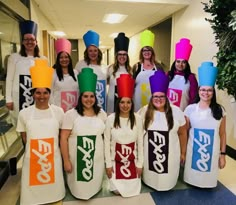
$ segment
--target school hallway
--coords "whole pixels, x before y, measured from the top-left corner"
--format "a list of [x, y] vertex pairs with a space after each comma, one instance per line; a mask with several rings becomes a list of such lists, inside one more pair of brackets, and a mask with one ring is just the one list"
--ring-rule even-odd
[[[108, 190], [108, 182], [105, 176], [104, 178], [103, 187], [101, 191], [91, 199], [87, 201], [79, 200], [74, 198], [70, 193], [68, 189], [67, 190], [65, 198], [61, 201], [57, 203], [49, 204], [52, 205], [74, 205], [78, 204], [83, 205], [97, 205], [104, 204], [102, 205], [110, 204], [114, 205], [118, 204], [127, 205], [135, 205], [139, 204], [152, 205], [189, 205], [189, 204], [193, 205], [197, 204], [206, 205], [236, 205], [236, 176], [235, 172], [236, 168], [236, 160], [226, 156], [227, 164], [225, 168], [220, 171], [219, 179], [217, 188], [211, 189], [200, 189], [188, 186], [182, 181], [182, 172], [181, 172], [178, 183], [173, 190], [165, 192], [157, 192], [148, 187], [144, 185], [142, 186], [142, 190], [140, 195], [135, 197], [128, 198], [124, 198], [115, 195]], [[9, 176], [6, 182], [0, 191], [0, 205], [19, 205], [20, 188], [21, 174], [21, 169], [22, 157], [17, 164], [17, 175], [13, 176]]]

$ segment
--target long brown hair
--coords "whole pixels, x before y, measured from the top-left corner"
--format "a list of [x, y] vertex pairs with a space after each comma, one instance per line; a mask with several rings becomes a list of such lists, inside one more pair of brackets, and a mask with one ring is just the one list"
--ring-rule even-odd
[[[115, 78], [115, 75], [119, 68], [119, 64], [118, 60], [117, 56], [118, 58], [118, 53], [116, 53], [115, 57], [115, 61], [113, 65], [113, 72], [112, 73]], [[125, 63], [125, 67], [127, 72], [130, 74], [131, 74], [132, 70], [131, 66], [130, 65], [130, 61], [128, 53], [127, 55], [127, 59]]]
[[[154, 118], [154, 112], [156, 109], [153, 104], [152, 101], [152, 97], [149, 102], [147, 110], [145, 114], [144, 129], [147, 130], [148, 130], [149, 125], [153, 122]], [[172, 109], [170, 105], [170, 103], [167, 97], [166, 98], [166, 102], [164, 106], [165, 115], [167, 120], [168, 127], [168, 131], [170, 131], [173, 127], [174, 123]]]

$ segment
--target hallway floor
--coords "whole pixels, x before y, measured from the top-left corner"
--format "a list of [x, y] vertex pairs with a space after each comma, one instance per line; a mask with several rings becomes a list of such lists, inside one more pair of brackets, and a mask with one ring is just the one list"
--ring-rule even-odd
[[[71, 195], [68, 190], [66, 196], [63, 201], [57, 202], [52, 205], [74, 205], [78, 204], [85, 205], [91, 205], [110, 204], [114, 205], [118, 204], [127, 205], [135, 205], [139, 204], [152, 205], [186, 205], [190, 204], [192, 205], [196, 204], [207, 205], [236, 205], [236, 161], [228, 156], [227, 158], [227, 164], [225, 168], [220, 171], [219, 182], [217, 187], [213, 189], [200, 189], [187, 186], [186, 184], [179, 180], [177, 184], [173, 190], [166, 192], [156, 192], [149, 188], [144, 185], [142, 187], [142, 192], [139, 196], [130, 198], [124, 198], [115, 195], [108, 191], [108, 183], [106, 179], [104, 181], [103, 188], [98, 194], [88, 201], [78, 200]], [[21, 168], [21, 159], [18, 163], [18, 172], [16, 176], [10, 176], [0, 191], [0, 205], [19, 205], [20, 184]], [[179, 178], [181, 179], [181, 173]]]

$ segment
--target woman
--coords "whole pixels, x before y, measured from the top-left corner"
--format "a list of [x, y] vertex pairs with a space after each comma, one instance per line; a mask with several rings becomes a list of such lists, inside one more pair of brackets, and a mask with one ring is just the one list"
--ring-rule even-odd
[[79, 87], [81, 94], [80, 94], [76, 108], [66, 111], [62, 127], [60, 144], [64, 165], [64, 169], [67, 174], [67, 184], [73, 196], [80, 199], [88, 200], [97, 193], [98, 193], [102, 186], [102, 182], [104, 170], [104, 156], [103, 137], [102, 137], [105, 127], [106, 113], [97, 105], [97, 101], [95, 93], [97, 77], [93, 72], [91, 68], [84, 68], [78, 76]]
[[224, 110], [221, 105], [218, 104], [216, 100], [216, 95], [214, 86], [217, 75], [218, 69], [214, 67], [212, 62], [203, 62], [198, 69], [199, 83], [199, 90], [196, 104], [189, 105], [184, 111], [187, 121], [187, 126], [189, 130], [189, 135], [184, 173], [184, 181], [192, 185], [203, 188], [212, 188], [217, 186], [218, 171], [226, 166], [226, 161], [225, 157], [226, 151], [226, 118]]
[[77, 71], [73, 69], [72, 64], [72, 60], [70, 55], [71, 49], [71, 44], [69, 40], [61, 38], [61, 39], [56, 40], [55, 45], [57, 56], [56, 62], [54, 66], [55, 70], [53, 81], [52, 90], [52, 98], [50, 99], [51, 103], [63, 108], [64, 112], [65, 112], [70, 109], [75, 107], [77, 105], [78, 97]]
[[129, 63], [128, 49], [129, 45], [129, 38], [126, 37], [124, 33], [119, 33], [117, 37], [117, 38], [114, 39], [115, 47], [115, 63], [108, 67], [108, 76], [109, 87], [107, 101], [107, 113], [109, 114], [114, 112], [115, 104], [116, 106], [117, 94], [117, 90], [116, 79], [121, 75], [119, 74], [127, 73], [131, 74], [131, 67]]
[[34, 21], [27, 20], [20, 23], [20, 27], [21, 37], [22, 42], [20, 52], [18, 53], [11, 54], [8, 60], [7, 70], [6, 87], [6, 104], [7, 108], [11, 111], [12, 123], [15, 125], [17, 121], [18, 114], [21, 109], [28, 107], [33, 104], [33, 98], [30, 91], [31, 87], [30, 70], [29, 72], [30, 67], [34, 65], [34, 61], [36, 58], [40, 58], [39, 51], [39, 47], [38, 47], [36, 38], [37, 36], [37, 25]]
[[171, 102], [175, 105], [179, 107], [183, 112], [187, 105], [188, 105], [193, 103], [196, 97], [198, 88], [198, 84], [195, 76], [191, 71], [190, 66], [188, 61], [191, 53], [192, 47], [191, 43], [190, 45], [190, 40], [186, 38], [182, 38], [176, 45], [175, 52], [175, 60], [172, 65], [171, 69], [168, 73], [170, 80], [168, 92], [168, 97]]
[[92, 68], [94, 72], [97, 76], [98, 77], [96, 89], [96, 96], [98, 101], [98, 105], [104, 109], [102, 110], [106, 110], [106, 71], [105, 66], [102, 65], [102, 53], [100, 49], [99, 48], [99, 34], [91, 30], [90, 30], [85, 34], [84, 34], [83, 38], [86, 48], [84, 52], [84, 60], [79, 61], [76, 65], [75, 68], [78, 72], [79, 74], [83, 68], [88, 67]]
[[25, 108], [20, 111], [16, 130], [20, 133], [25, 145], [25, 152], [23, 160], [22, 171], [21, 189], [20, 204], [24, 205], [41, 204], [45, 204], [55, 202], [63, 199], [65, 195], [65, 191], [62, 167], [61, 153], [59, 147], [59, 132], [64, 114], [62, 109], [54, 105], [49, 105], [50, 90], [53, 72], [53, 68], [49, 68], [47, 65], [47, 61], [38, 59], [39, 60], [35, 60], [35, 66], [30, 69], [32, 81], [32, 93], [35, 103], [35, 104], [27, 108]]
[[145, 31], [141, 33], [141, 45], [142, 49], [140, 50], [139, 57], [140, 62], [135, 64], [133, 67], [133, 76], [135, 80], [134, 103], [135, 101], [135, 111], [137, 111], [143, 106], [147, 104], [151, 96], [150, 89], [149, 81], [149, 77], [154, 74], [155, 70], [162, 69], [162, 67], [155, 59], [155, 53], [153, 49], [155, 36], [154, 35], [151, 31], [147, 30], [145, 30]]
[[172, 189], [176, 185], [179, 173], [180, 165], [184, 163], [185, 159], [187, 135], [186, 128], [186, 124], [183, 112], [178, 107], [171, 105], [166, 95], [169, 82], [168, 76], [163, 71], [159, 70], [154, 75], [150, 77], [150, 83], [152, 96], [148, 105], [142, 108], [139, 112], [142, 116], [144, 120], [144, 128], [146, 132], [144, 138], [144, 159], [143, 182], [158, 191], [166, 191]]
[[116, 193], [120, 194], [124, 197], [129, 197], [134, 196], [140, 194], [141, 188], [141, 177], [143, 162], [143, 135], [142, 122], [141, 117], [134, 113], [134, 105], [132, 99], [133, 92], [134, 86], [134, 79], [128, 74], [121, 74], [117, 80], [118, 98], [116, 106], [116, 111], [108, 117], [106, 124], [105, 135], [105, 149], [106, 171], [110, 184], [110, 190]]

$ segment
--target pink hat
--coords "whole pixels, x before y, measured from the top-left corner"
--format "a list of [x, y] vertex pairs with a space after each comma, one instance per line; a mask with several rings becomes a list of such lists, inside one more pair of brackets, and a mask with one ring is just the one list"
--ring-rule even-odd
[[57, 54], [63, 51], [68, 53], [69, 55], [71, 52], [71, 45], [70, 41], [64, 38], [59, 38], [61, 39], [57, 39], [55, 42], [55, 46], [56, 52]]
[[176, 43], [175, 52], [175, 59], [183, 59], [188, 61], [192, 50], [192, 45], [190, 44], [190, 40], [186, 38], [182, 38], [181, 37], [180, 42]]

